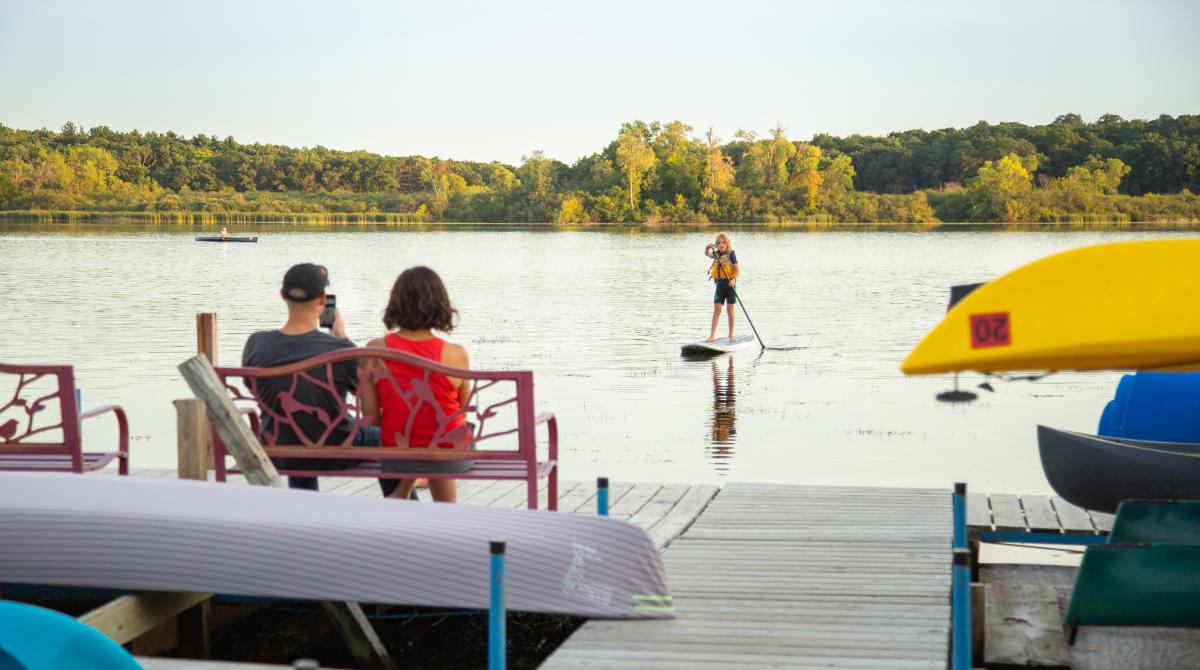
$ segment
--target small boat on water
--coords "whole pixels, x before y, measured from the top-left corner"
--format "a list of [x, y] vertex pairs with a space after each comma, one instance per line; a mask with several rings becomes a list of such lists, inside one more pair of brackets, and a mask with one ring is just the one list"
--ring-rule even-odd
[[216, 236], [197, 236], [194, 241], [209, 242], [232, 242], [255, 243], [259, 240], [257, 236], [241, 237], [230, 236], [226, 237]]
[[1052, 488], [1066, 501], [1089, 510], [1114, 513], [1122, 499], [1200, 499], [1200, 444], [1097, 437], [1038, 425], [1038, 446], [1044, 473]]

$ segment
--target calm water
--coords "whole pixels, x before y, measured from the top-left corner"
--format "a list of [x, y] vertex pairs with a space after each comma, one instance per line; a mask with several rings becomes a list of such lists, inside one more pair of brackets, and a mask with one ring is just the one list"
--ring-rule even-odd
[[[192, 230], [0, 226], [0, 295], [4, 296], [6, 331], [0, 340], [0, 361], [73, 363], [87, 407], [118, 402], [131, 416], [134, 467], [171, 467], [175, 452], [173, 399], [191, 397], [175, 366], [195, 352], [194, 313], [219, 313], [219, 359], [235, 364], [251, 331], [280, 326], [286, 313], [277, 291], [284, 270], [301, 260], [326, 264], [352, 339], [361, 343], [382, 333], [381, 314], [391, 283], [400, 270], [415, 263], [432, 266], [445, 280], [462, 318], [453, 338], [467, 346], [476, 368], [534, 369], [539, 410], [556, 411], [560, 421], [563, 475], [571, 479], [605, 475], [626, 480], [708, 482], [730, 479], [778, 482], [942, 486], [964, 479], [978, 490], [1037, 492], [1048, 490], [1036, 455], [1035, 423], [1091, 431], [1119, 376], [1115, 373], [1061, 374], [1039, 381], [1002, 383], [971, 405], [942, 405], [933, 396], [951, 385], [947, 377], [907, 379], [897, 371], [900, 360], [943, 313], [950, 284], [983, 281], [1056, 250], [1120, 239], [1169, 236], [1174, 233], [825, 233], [733, 231], [733, 239], [744, 273], [738, 289], [763, 340], [786, 351], [747, 351], [709, 361], [682, 361], [678, 345], [707, 336], [712, 294], [702, 250], [710, 233], [524, 231], [465, 228], [430, 231], [236, 231], [263, 236], [258, 244], [196, 244]], [[107, 419], [85, 426], [85, 440], [94, 445], [113, 442], [115, 430]], [[751, 332], [739, 310], [738, 333]], [[983, 379], [971, 374], [962, 383], [971, 388]]]

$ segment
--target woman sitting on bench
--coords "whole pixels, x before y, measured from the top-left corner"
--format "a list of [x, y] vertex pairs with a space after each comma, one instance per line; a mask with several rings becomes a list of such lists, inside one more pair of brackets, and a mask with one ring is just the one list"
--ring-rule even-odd
[[[373, 384], [364, 385], [362, 399], [364, 415], [377, 417], [381, 432], [382, 448], [443, 449], [467, 450], [472, 448], [471, 430], [463, 409], [471, 395], [471, 381], [431, 372], [399, 361], [363, 359], [365, 365], [372, 367]], [[469, 369], [468, 354], [462, 346], [448, 342], [435, 335], [434, 330], [446, 333], [452, 332], [457, 312], [451, 305], [446, 288], [438, 275], [427, 267], [418, 266], [406, 270], [400, 274], [393, 286], [383, 320], [389, 331], [384, 337], [371, 340], [366, 346], [386, 348], [415, 355], [458, 368]], [[468, 471], [474, 463], [469, 460], [424, 461], [420, 460], [382, 461], [382, 470], [394, 473], [450, 473]], [[429, 478], [429, 487], [435, 502], [456, 502], [457, 480]], [[416, 480], [403, 478], [391, 497], [407, 499]], [[415, 415], [405, 436], [413, 411]]]

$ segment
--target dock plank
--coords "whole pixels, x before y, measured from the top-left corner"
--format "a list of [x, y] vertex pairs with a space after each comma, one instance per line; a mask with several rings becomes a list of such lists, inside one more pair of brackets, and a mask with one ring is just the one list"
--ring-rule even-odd
[[1087, 511], [1067, 502], [1060, 497], [1054, 496], [1051, 501], [1064, 530], [1069, 532], [1082, 533], [1094, 532], [1095, 528]]
[[968, 526], [975, 527], [982, 527], [990, 529], [992, 525], [990, 505], [986, 494], [974, 493], [967, 493], [967, 499], [966, 518]]
[[994, 523], [997, 531], [1013, 531], [1020, 532], [1026, 530], [1026, 521], [1020, 505], [1019, 496], [1012, 494], [991, 494], [990, 501]]
[[985, 609], [984, 660], [988, 666], [1065, 668], [1070, 667], [1070, 658], [1063, 630], [1055, 587], [1043, 583], [1023, 584], [986, 584]]
[[1034, 532], [1059, 532], [1061, 527], [1048, 496], [1034, 495], [1023, 495], [1019, 497], [1030, 530]]
[[[761, 485], [731, 482], [719, 491], [665, 486], [651, 496], [636, 487], [627, 495], [646, 502], [630, 519], [645, 524], [654, 539], [679, 532], [663, 549], [663, 562], [670, 581], [676, 612], [675, 619], [633, 622], [593, 621], [584, 625], [546, 661], [543, 667], [686, 668], [753, 667], [802, 668], [947, 668], [949, 622], [951, 496], [948, 491], [906, 490]], [[675, 507], [660, 516], [658, 508], [669, 504]], [[700, 515], [689, 521], [693, 509]]]

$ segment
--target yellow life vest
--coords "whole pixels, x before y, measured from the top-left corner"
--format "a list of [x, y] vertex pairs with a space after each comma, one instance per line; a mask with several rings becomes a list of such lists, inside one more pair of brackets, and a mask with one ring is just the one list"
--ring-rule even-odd
[[733, 267], [736, 262], [736, 254], [732, 250], [725, 254], [717, 254], [714, 258], [710, 270], [710, 278], [714, 280], [728, 280], [734, 278], [734, 271]]

